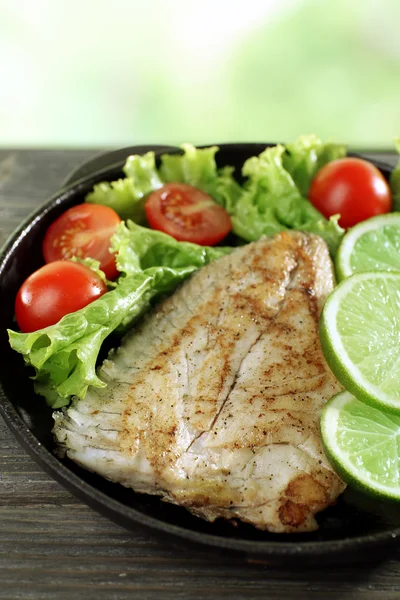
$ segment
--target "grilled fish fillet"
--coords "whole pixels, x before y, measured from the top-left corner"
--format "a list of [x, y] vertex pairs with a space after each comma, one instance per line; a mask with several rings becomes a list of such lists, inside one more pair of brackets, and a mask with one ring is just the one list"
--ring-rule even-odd
[[273, 532], [303, 532], [317, 529], [315, 514], [333, 503], [345, 486], [329, 465], [322, 449], [319, 430], [320, 411], [327, 400], [342, 389], [325, 362], [318, 338], [318, 317], [324, 301], [334, 284], [333, 270], [326, 245], [321, 238], [297, 232], [284, 232], [273, 238], [249, 244], [201, 269], [127, 335], [118, 350], [112, 353], [100, 369], [99, 375], [108, 384], [106, 389], [90, 389], [85, 399], [75, 398], [70, 408], [55, 413], [54, 436], [70, 458], [86, 468], [140, 492], [160, 495], [164, 500], [184, 506], [198, 516], [213, 522], [218, 517], [241, 520]]

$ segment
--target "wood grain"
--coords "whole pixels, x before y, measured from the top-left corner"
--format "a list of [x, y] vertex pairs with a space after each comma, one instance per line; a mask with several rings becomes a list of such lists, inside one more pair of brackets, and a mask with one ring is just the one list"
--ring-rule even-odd
[[[274, 568], [256, 564], [245, 564], [227, 557], [216, 557], [203, 550], [189, 552], [178, 545], [174, 547], [155, 539], [150, 532], [130, 533], [99, 515], [76, 499], [48, 476], [25, 453], [0, 418], [0, 599], [21, 599], [44, 600], [51, 599], [120, 600], [137, 597], [143, 600], [191, 598], [197, 600], [213, 598], [237, 600], [252, 598], [340, 599], [374, 600], [383, 597], [390, 600], [400, 597], [400, 550], [394, 549], [388, 558], [374, 556], [375, 562], [370, 565], [299, 569]], [[29, 213], [59, 188], [67, 174], [82, 161], [94, 155], [96, 151], [0, 150], [0, 244]]]

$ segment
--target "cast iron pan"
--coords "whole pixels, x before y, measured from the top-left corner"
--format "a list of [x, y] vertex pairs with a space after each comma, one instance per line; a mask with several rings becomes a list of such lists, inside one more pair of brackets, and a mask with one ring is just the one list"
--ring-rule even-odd
[[[178, 152], [178, 148], [162, 146], [139, 146], [109, 153], [90, 161], [74, 172], [62, 190], [37, 210], [18, 228], [5, 245], [0, 254], [0, 295], [1, 301], [0, 324], [0, 407], [5, 420], [22, 445], [47, 472], [73, 493], [95, 509], [129, 529], [134, 530], [143, 525], [170, 541], [191, 546], [200, 544], [215, 552], [237, 554], [246, 560], [281, 565], [297, 564], [335, 563], [364, 560], [378, 557], [400, 537], [400, 510], [398, 505], [369, 499], [348, 488], [335, 505], [318, 515], [320, 529], [315, 533], [283, 535], [261, 532], [245, 524], [234, 525], [221, 521], [210, 524], [190, 515], [185, 509], [164, 503], [155, 497], [139, 494], [107, 481], [82, 469], [67, 459], [60, 461], [54, 454], [54, 444], [51, 433], [52, 423], [51, 411], [43, 399], [34, 395], [28, 369], [24, 367], [22, 358], [11, 350], [7, 342], [6, 327], [16, 328], [13, 322], [13, 304], [16, 293], [23, 280], [42, 264], [41, 243], [46, 229], [54, 219], [69, 207], [82, 201], [95, 183], [104, 180], [114, 180], [122, 176], [122, 166], [129, 153], [141, 153], [153, 148], [158, 156], [165, 151]], [[267, 144], [221, 144], [217, 159], [220, 165], [227, 164], [235, 166], [238, 174], [245, 159], [262, 151]], [[382, 163], [375, 163], [388, 178], [391, 168]]]

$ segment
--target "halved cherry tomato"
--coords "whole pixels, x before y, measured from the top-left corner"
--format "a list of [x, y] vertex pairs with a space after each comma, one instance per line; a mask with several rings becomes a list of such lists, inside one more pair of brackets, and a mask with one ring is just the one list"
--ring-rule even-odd
[[203, 245], [213, 245], [219, 242], [228, 234], [232, 227], [230, 217], [226, 210], [215, 202], [208, 194], [192, 186], [181, 183], [169, 183], [149, 195], [145, 204], [145, 210], [148, 222], [152, 228], [162, 231], [181, 241], [187, 241]]
[[313, 179], [309, 193], [309, 198], [312, 204], [327, 218], [336, 214], [340, 214], [339, 224], [345, 229], [373, 216], [389, 212], [392, 204], [391, 192], [388, 184], [381, 172], [371, 163], [362, 159], [349, 157], [332, 161], [321, 168]]
[[110, 280], [118, 276], [115, 260], [115, 255], [109, 252], [111, 238], [121, 220], [117, 213], [112, 209], [106, 206], [95, 204], [79, 204], [67, 210], [51, 224], [45, 235], [43, 243], [43, 254], [46, 263], [71, 258], [75, 255], [80, 258], [90, 257], [99, 261], [101, 268]]
[[80, 309], [101, 296], [107, 291], [107, 287], [100, 277], [89, 268], [79, 263], [64, 260], [52, 262], [42, 267], [29, 276], [24, 282], [18, 292], [15, 303], [15, 314], [17, 322], [22, 332], [31, 332], [56, 323], [65, 315]]

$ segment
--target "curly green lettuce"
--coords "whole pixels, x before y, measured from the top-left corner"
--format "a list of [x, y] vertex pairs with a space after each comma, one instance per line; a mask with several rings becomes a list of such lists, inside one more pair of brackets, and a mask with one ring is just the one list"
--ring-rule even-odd
[[[334, 217], [328, 220], [302, 195], [291, 174], [283, 165], [286, 150], [283, 145], [278, 145], [268, 148], [258, 156], [248, 159], [243, 166], [242, 173], [247, 179], [240, 197], [231, 216], [234, 233], [248, 241], [256, 241], [263, 235], [271, 236], [285, 229], [294, 229], [320, 235], [327, 243], [332, 254], [334, 255], [345, 231], [338, 224], [338, 216]], [[303, 187], [310, 184], [314, 171], [310, 166], [300, 169], [300, 165], [306, 164], [303, 151], [303, 158], [296, 163], [293, 151], [291, 164], [298, 176], [302, 172], [301, 178]], [[311, 155], [315, 152], [310, 150]]]
[[214, 247], [202, 246], [188, 242], [180, 242], [165, 233], [140, 226], [131, 221], [125, 223], [120, 223], [111, 241], [111, 249], [116, 253], [117, 267], [120, 272], [126, 276], [130, 276], [147, 269], [155, 265], [174, 269], [185, 268], [189, 265], [198, 268], [232, 251], [230, 247]]
[[308, 195], [312, 180], [318, 171], [329, 162], [346, 156], [347, 150], [345, 145], [331, 142], [327, 143], [322, 142], [315, 134], [300, 136], [297, 140], [292, 143], [286, 144], [282, 162], [283, 166], [290, 174], [301, 195], [306, 198]]
[[151, 192], [163, 186], [162, 182], [157, 171], [154, 152], [149, 152], [143, 155], [133, 155], [128, 158], [123, 168], [126, 178], [111, 182], [102, 182], [94, 186], [93, 191], [88, 194], [85, 199], [86, 202], [106, 205], [115, 210], [123, 220], [130, 219], [140, 224], [146, 223], [144, 207], [145, 198]]

